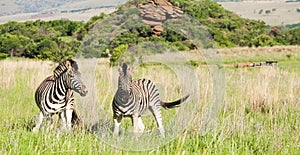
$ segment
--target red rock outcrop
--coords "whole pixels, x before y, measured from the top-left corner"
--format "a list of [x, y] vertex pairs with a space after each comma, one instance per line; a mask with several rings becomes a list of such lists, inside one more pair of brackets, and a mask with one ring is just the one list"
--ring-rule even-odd
[[156, 35], [161, 35], [161, 34], [163, 30], [163, 22], [167, 20], [175, 20], [181, 17], [183, 13], [183, 11], [178, 7], [174, 6], [170, 3], [164, 0], [150, 0], [150, 1], [140, 4], [139, 3], [140, 12], [142, 19], [142, 21], [146, 24], [151, 26], [152, 30], [152, 32]]

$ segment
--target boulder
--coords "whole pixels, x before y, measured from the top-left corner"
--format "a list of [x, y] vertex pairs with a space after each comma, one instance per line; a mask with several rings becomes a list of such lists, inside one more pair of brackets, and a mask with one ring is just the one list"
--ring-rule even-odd
[[183, 11], [178, 7], [173, 6], [172, 4], [164, 0], [148, 0], [150, 1], [140, 4], [139, 5], [141, 18], [144, 23], [151, 26], [153, 34], [157, 35], [161, 35], [161, 34], [163, 30], [163, 26], [162, 28], [163, 23], [167, 20], [174, 20], [178, 19], [183, 15]]

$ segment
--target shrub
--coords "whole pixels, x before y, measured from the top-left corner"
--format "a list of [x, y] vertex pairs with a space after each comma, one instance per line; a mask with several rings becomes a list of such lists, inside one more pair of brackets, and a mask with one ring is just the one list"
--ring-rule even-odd
[[263, 35], [260, 35], [252, 39], [249, 45], [250, 46], [256, 46], [254, 47], [263, 46], [272, 46], [276, 45], [276, 42], [269, 36], [265, 34], [261, 34]]
[[172, 42], [172, 47], [173, 47], [179, 51], [186, 51], [190, 50], [188, 46], [187, 46], [182, 42], [174, 42], [173, 44]]
[[118, 46], [119, 47], [114, 48], [111, 54], [111, 56], [110, 61], [111, 65], [116, 65], [117, 60], [126, 52], [128, 48], [128, 44], [122, 44]]
[[4, 53], [0, 53], [0, 60], [6, 59], [8, 56], [8, 54]]

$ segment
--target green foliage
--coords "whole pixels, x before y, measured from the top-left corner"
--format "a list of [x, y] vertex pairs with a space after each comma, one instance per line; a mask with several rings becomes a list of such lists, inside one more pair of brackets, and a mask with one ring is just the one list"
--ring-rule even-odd
[[[138, 3], [145, 2], [145, 0], [136, 0], [130, 1], [118, 8], [119, 11], [110, 15], [102, 14], [92, 17], [87, 23], [72, 21], [65, 19], [50, 21], [29, 21], [21, 23], [15, 22], [10, 22], [0, 25], [0, 52], [13, 56], [52, 60], [59, 61], [68, 57], [73, 57], [79, 50], [80, 44], [84, 45], [80, 48], [81, 56], [86, 57], [109, 57], [109, 51], [120, 51], [114, 49], [126, 45], [130, 47], [146, 42], [157, 42], [164, 46], [168, 46], [179, 51], [185, 51], [197, 48], [196, 46], [184, 36], [178, 32], [170, 29], [164, 29], [161, 36], [157, 36], [152, 33], [151, 26], [147, 26], [126, 17], [138, 13], [136, 9], [132, 9], [127, 12], [123, 10], [131, 7], [135, 7]], [[241, 18], [236, 14], [224, 9], [218, 4], [209, 0], [192, 0], [188, 1], [184, 0], [169, 0], [174, 5], [180, 7], [183, 11], [205, 27], [205, 31], [208, 31], [210, 36], [205, 35], [205, 37], [214, 40], [197, 46], [202, 48], [215, 47], [257, 46], [292, 45], [300, 45], [299, 40], [300, 33], [299, 24], [287, 25], [286, 28], [280, 28], [268, 27], [264, 22]], [[92, 36], [96, 34], [88, 34], [93, 32], [95, 27], [101, 26], [104, 31], [111, 32], [115, 29], [106, 23], [98, 24], [106, 18], [111, 18], [113, 23], [122, 25], [126, 30], [116, 36], [110, 40], [103, 38], [88, 38], [87, 35]], [[115, 55], [111, 60], [115, 61], [119, 57]], [[261, 9], [259, 13], [265, 12]], [[118, 18], [121, 14], [123, 18]], [[197, 31], [196, 29], [191, 31]]]
[[164, 37], [166, 41], [171, 42], [183, 41], [187, 39], [186, 38], [180, 34], [172, 30], [168, 29], [164, 31], [163, 30], [162, 37]]
[[85, 46], [80, 49], [81, 51], [81, 56], [85, 58], [91, 58], [95, 57], [97, 58], [101, 57], [101, 53], [104, 52], [90, 46]]
[[0, 60], [6, 59], [8, 56], [8, 54], [4, 53], [0, 53]]
[[284, 35], [284, 40], [285, 40], [291, 45], [300, 45], [300, 27], [298, 28], [292, 29], [285, 32]]
[[139, 36], [138, 32], [134, 31], [128, 31], [126, 32], [125, 32], [116, 37], [111, 43], [111, 47], [116, 48], [114, 47], [119, 47], [119, 45], [129, 44], [133, 43], [136, 44], [138, 40], [138, 34]]
[[178, 42], [174, 42], [171, 44], [173, 48], [174, 48], [179, 51], [188, 51], [191, 49], [185, 44], [183, 43], [185, 42], [176, 41]]
[[82, 22], [71, 21], [64, 19], [60, 20], [56, 20], [47, 22], [39, 20], [35, 21], [30, 21], [22, 23], [14, 22], [9, 22], [0, 26], [0, 52], [8, 54], [11, 56], [19, 56], [31, 58], [44, 59], [55, 61], [59, 61], [66, 58], [73, 57], [77, 51], [78, 48], [81, 43], [78, 41], [73, 39], [73, 35], [77, 30], [83, 26]]
[[300, 45], [300, 27], [296, 28], [288, 29], [284, 29], [278, 33], [279, 34], [275, 36], [274, 41], [275, 39], [277, 43], [281, 45]]
[[7, 33], [4, 33], [6, 34], [0, 36], [0, 46], [1, 44], [0, 50], [2, 53], [6, 53], [10, 55], [11, 56], [22, 56], [23, 53], [26, 47], [26, 46], [30, 41], [30, 39], [22, 35], [15, 35]]
[[289, 29], [296, 28], [300, 27], [300, 23], [296, 23], [298, 24], [289, 24], [285, 26], [285, 27]]
[[93, 29], [93, 28], [96, 24], [98, 22], [104, 19], [107, 15], [103, 13], [102, 13], [98, 16], [93, 16], [88, 22], [84, 24], [75, 31], [74, 36], [75, 36], [77, 40], [82, 41], [84, 37], [88, 32], [89, 31]]
[[271, 12], [271, 10], [265, 10], [266, 15], [267, 14], [270, 14]]
[[[207, 27], [208, 32], [209, 31], [218, 47], [224, 47], [247, 46], [262, 46], [285, 45], [299, 45], [298, 36], [298, 30], [278, 30], [278, 36], [273, 36], [275, 35], [269, 33], [268, 26], [264, 22], [241, 18], [236, 14], [226, 10], [220, 6], [216, 3], [208, 0], [199, 1], [195, 0], [188, 1], [182, 0], [175, 1], [169, 1], [175, 5], [175, 2], [180, 3], [180, 7], [183, 11], [199, 21], [202, 24]], [[260, 10], [259, 14], [263, 13], [264, 10]], [[297, 25], [292, 25], [291, 27], [297, 27]], [[270, 9], [265, 12], [269, 13]]]
[[253, 46], [257, 47], [262, 46], [272, 46], [276, 45], [276, 43], [270, 36], [263, 34], [258, 36], [254, 38], [253, 38], [249, 44], [249, 46]]
[[111, 65], [115, 65], [118, 59], [126, 52], [128, 48], [128, 44], [120, 44], [120, 45], [113, 49], [113, 52], [112, 50], [110, 61], [111, 61]]
[[194, 0], [189, 1], [179, 0], [181, 5], [181, 9], [185, 12], [198, 20], [202, 24], [207, 27], [212, 36], [216, 43], [220, 47], [246, 46], [247, 46], [251, 39], [259, 35], [264, 33], [266, 28], [265, 23], [258, 21], [251, 20], [242, 18], [235, 14], [231, 12], [226, 10], [217, 4], [217, 3], [206, 0], [202, 1], [198, 1]]
[[190, 59], [189, 64], [192, 65], [194, 67], [199, 67], [199, 63], [197, 61], [191, 60]]

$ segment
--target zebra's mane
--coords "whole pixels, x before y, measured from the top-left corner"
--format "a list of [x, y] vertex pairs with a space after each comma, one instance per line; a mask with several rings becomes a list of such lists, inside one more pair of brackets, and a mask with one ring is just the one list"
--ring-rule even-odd
[[78, 66], [76, 62], [76, 61], [69, 59], [61, 63], [57, 66], [53, 72], [54, 73], [54, 77], [56, 78], [58, 77], [70, 69], [70, 67], [71, 67], [77, 71], [78, 70]]
[[123, 63], [122, 67], [122, 71], [125, 76], [127, 73], [127, 71], [128, 67], [126, 63]]

